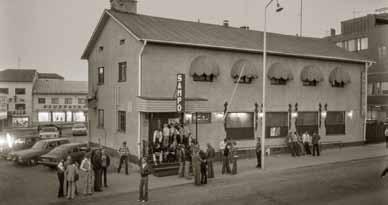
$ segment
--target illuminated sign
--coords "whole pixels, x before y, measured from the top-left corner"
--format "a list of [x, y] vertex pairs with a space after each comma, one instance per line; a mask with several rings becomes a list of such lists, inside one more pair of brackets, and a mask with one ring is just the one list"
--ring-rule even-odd
[[177, 79], [176, 96], [176, 111], [179, 113], [181, 113], [185, 111], [185, 75], [180, 73], [181, 74], [177, 74]]

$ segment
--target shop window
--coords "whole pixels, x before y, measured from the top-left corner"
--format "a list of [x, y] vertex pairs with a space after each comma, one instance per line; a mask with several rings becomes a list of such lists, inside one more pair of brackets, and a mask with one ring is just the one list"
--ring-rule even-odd
[[253, 113], [247, 112], [243, 112], [237, 113], [231, 112], [233, 113], [228, 113], [226, 119], [226, 129], [227, 137], [228, 137], [234, 140], [247, 140], [254, 139], [254, 132], [253, 117]]
[[266, 113], [266, 137], [269, 138], [276, 138], [283, 137], [287, 136], [288, 130], [288, 113], [286, 112], [270, 112]]
[[85, 113], [83, 112], [75, 112], [74, 115], [74, 121], [77, 122], [85, 122], [86, 120]]
[[28, 127], [29, 123], [29, 118], [27, 117], [16, 117], [12, 118], [12, 126], [15, 127], [20, 128], [24, 127]]
[[210, 112], [207, 112], [203, 113], [193, 113], [192, 116], [192, 123], [196, 123], [196, 115], [197, 117], [198, 115], [198, 120], [197, 122], [200, 123], [204, 124], [209, 123], [211, 123], [211, 114]]
[[38, 104], [45, 104], [46, 103], [46, 99], [44, 98], [38, 98]]
[[51, 104], [59, 104], [59, 98], [51, 98]]
[[345, 112], [343, 111], [328, 111], [327, 114], [325, 121], [326, 129], [326, 134], [328, 135], [332, 135], [345, 134]]
[[307, 131], [311, 136], [314, 132], [317, 133], [318, 133], [318, 112], [298, 112], [298, 116], [296, 120], [296, 125], [297, 131], [300, 135]]
[[72, 104], [72, 98], [65, 98], [65, 104]]
[[98, 85], [103, 85], [104, 83], [104, 67], [99, 67], [98, 70]]
[[118, 82], [125, 82], [126, 80], [126, 74], [127, 66], [127, 62], [120, 62], [118, 65], [119, 70], [118, 71], [119, 76], [118, 77]]
[[69, 112], [66, 112], [66, 122], [72, 122], [73, 120], [73, 113], [71, 111], [67, 111]]
[[25, 95], [26, 91], [25, 88], [15, 88], [15, 94], [18, 95]]
[[98, 125], [97, 123], [98, 128], [104, 128], [104, 110], [102, 109], [98, 109]]
[[52, 116], [53, 120], [51, 121], [56, 122], [65, 122], [65, 112], [54, 112], [52, 113], [53, 117]]
[[365, 50], [368, 49], [368, 38], [366, 37], [362, 38], [358, 38], [357, 41], [357, 51]]
[[118, 131], [121, 132], [125, 132], [126, 130], [126, 112], [124, 111], [118, 111]]
[[49, 112], [39, 112], [38, 115], [38, 121], [41, 122], [51, 122], [51, 113]]
[[9, 94], [9, 89], [7, 88], [0, 88], [0, 94]]
[[287, 81], [288, 80], [280, 79], [271, 78], [270, 81], [271, 85], [286, 85]]
[[214, 76], [213, 74], [209, 75], [203, 74], [204, 75], [199, 75], [195, 74], [193, 75], [193, 79], [194, 81], [207, 82], [213, 82], [214, 80]]

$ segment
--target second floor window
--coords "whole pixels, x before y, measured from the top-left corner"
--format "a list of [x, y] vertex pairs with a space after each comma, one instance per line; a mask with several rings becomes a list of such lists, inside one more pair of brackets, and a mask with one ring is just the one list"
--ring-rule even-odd
[[99, 67], [98, 70], [98, 85], [103, 85], [104, 83], [104, 67]]
[[86, 102], [85, 98], [78, 98], [78, 104], [86, 104]]
[[120, 62], [118, 65], [119, 68], [118, 73], [119, 74], [118, 79], [119, 82], [125, 82], [126, 80], [126, 76], [127, 62]]
[[26, 105], [24, 104], [15, 104], [15, 110], [25, 110], [26, 109]]
[[102, 109], [98, 109], [98, 122], [97, 127], [100, 128], [104, 128], [104, 110]]
[[25, 88], [15, 88], [15, 94], [18, 95], [25, 95], [26, 91], [25, 92]]
[[126, 130], [126, 112], [124, 111], [118, 111], [118, 131], [121, 132], [125, 132]]
[[59, 98], [52, 98], [51, 100], [51, 104], [59, 104]]
[[65, 104], [72, 104], [72, 98], [65, 98]]
[[46, 103], [46, 99], [44, 98], [38, 98], [38, 104], [45, 104]]
[[9, 89], [7, 88], [0, 88], [0, 94], [9, 94]]

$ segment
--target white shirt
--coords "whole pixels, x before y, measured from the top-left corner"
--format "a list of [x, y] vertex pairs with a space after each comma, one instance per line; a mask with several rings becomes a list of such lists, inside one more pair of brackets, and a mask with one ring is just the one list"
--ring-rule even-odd
[[163, 130], [163, 136], [165, 137], [170, 135], [170, 129], [168, 127], [164, 127]]
[[[82, 160], [80, 167], [81, 170], [86, 172], [91, 170], [91, 161], [90, 163], [89, 159], [86, 158]], [[86, 163], [86, 168], [84, 168], [84, 167]]]
[[57, 167], [59, 167], [57, 168], [64, 172], [65, 170], [63, 162], [60, 162]]
[[219, 145], [220, 150], [221, 150], [225, 149], [226, 143], [225, 144], [224, 140], [222, 140]]

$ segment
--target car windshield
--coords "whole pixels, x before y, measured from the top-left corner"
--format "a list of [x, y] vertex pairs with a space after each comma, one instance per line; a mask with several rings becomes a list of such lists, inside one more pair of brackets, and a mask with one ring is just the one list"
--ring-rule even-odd
[[74, 125], [74, 128], [82, 128], [86, 127], [82, 124], [78, 124]]
[[68, 147], [60, 146], [55, 148], [49, 153], [56, 154], [60, 154], [66, 152], [67, 148]]
[[42, 128], [41, 132], [55, 132], [58, 130], [54, 127], [46, 127]]
[[40, 142], [35, 143], [32, 148], [33, 149], [44, 149], [47, 143], [43, 141], [38, 141]]

